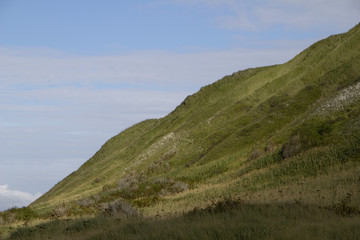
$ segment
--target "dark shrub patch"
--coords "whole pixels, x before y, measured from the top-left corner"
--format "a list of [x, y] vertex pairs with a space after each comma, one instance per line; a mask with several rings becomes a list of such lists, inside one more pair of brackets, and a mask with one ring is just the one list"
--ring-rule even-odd
[[313, 147], [324, 145], [328, 143], [329, 136], [332, 130], [332, 124], [329, 122], [318, 121], [314, 119], [313, 120], [309, 120], [305, 122], [299, 127], [294, 131], [288, 142], [284, 144], [281, 151], [281, 155], [283, 159], [289, 158], [294, 156]]

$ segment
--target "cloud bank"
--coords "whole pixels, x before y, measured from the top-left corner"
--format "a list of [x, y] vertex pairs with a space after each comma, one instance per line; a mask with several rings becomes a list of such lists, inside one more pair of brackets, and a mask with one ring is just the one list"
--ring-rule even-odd
[[14, 207], [21, 207], [26, 206], [41, 196], [41, 192], [33, 195], [29, 193], [13, 190], [10, 189], [8, 185], [0, 185], [0, 211], [1, 211]]

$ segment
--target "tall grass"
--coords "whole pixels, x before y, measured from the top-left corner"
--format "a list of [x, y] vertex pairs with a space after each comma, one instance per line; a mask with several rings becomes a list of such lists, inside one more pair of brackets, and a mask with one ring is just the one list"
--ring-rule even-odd
[[21, 227], [8, 238], [12, 240], [43, 239], [67, 239], [72, 240], [93, 239], [105, 239], [109, 240], [130, 239], [235, 239], [350, 239], [357, 239], [360, 235], [360, 215], [354, 214], [339, 215], [337, 212], [312, 206], [304, 206], [296, 204], [282, 204], [276, 205], [248, 204], [226, 200], [214, 204], [203, 209], [196, 209], [182, 215], [163, 218], [151, 218], [119, 220], [101, 217], [73, 220], [57, 220], [31, 227]]

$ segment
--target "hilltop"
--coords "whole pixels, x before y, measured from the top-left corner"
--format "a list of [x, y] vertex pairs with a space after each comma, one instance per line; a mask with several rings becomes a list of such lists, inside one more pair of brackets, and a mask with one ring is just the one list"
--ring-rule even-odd
[[85, 215], [95, 215], [118, 208], [127, 216], [176, 216], [199, 209], [207, 209], [215, 203], [228, 202], [241, 202], [249, 204], [298, 204], [302, 206], [314, 206], [344, 214], [360, 212], [360, 192], [358, 187], [360, 170], [360, 24], [346, 33], [331, 36], [314, 44], [285, 64], [249, 69], [233, 73], [189, 96], [173, 111], [163, 118], [146, 120], [129, 128], [107, 141], [96, 154], [79, 168], [29, 206], [39, 215], [58, 218]]

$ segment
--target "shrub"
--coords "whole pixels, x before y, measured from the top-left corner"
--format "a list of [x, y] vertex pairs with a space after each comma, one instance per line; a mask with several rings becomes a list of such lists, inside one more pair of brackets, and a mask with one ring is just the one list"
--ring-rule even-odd
[[36, 218], [38, 218], [38, 215], [32, 208], [28, 207], [25, 207], [17, 209], [16, 214], [16, 218], [17, 220], [26, 221]]
[[57, 207], [53, 209], [51, 216], [54, 218], [59, 218], [63, 217], [67, 215], [67, 208], [63, 205], [61, 206], [57, 206]]
[[332, 123], [328, 122], [321, 121], [314, 119], [307, 121], [297, 128], [293, 133], [288, 142], [285, 143], [282, 148], [281, 154], [284, 159], [292, 157], [300, 153], [313, 147], [324, 145], [328, 143], [329, 136], [332, 130]]
[[95, 200], [88, 198], [84, 198], [79, 200], [78, 199], [77, 204], [82, 207], [87, 207], [91, 205], [94, 205], [95, 204]]
[[136, 178], [130, 177], [126, 177], [121, 179], [120, 179], [118, 183], [118, 190], [132, 189], [135, 190], [138, 188], [138, 182], [139, 182]]
[[1, 213], [0, 220], [0, 225], [8, 223], [12, 223], [16, 221], [27, 221], [33, 219], [38, 218], [38, 214], [31, 208], [29, 207], [25, 207], [19, 208], [15, 207]]
[[108, 216], [116, 218], [121, 218], [138, 217], [140, 216], [139, 212], [129, 204], [125, 202], [121, 199], [118, 199], [110, 203], [106, 204], [103, 205], [103, 213]]
[[[161, 158], [161, 159], [154, 162], [147, 168], [146, 173], [148, 176], [152, 175], [156, 173], [164, 173], [169, 172], [171, 168], [169, 163], [164, 161], [169, 159], [173, 156], [169, 155], [169, 156], [166, 155]], [[173, 154], [175, 154], [174, 152]]]
[[173, 192], [181, 192], [189, 189], [189, 184], [186, 183], [181, 181], [176, 181], [172, 187], [171, 187]]
[[301, 150], [301, 144], [300, 135], [298, 134], [293, 136], [292, 136], [288, 142], [284, 144], [282, 150], [281, 149], [281, 154], [284, 159], [292, 157], [299, 153]]

